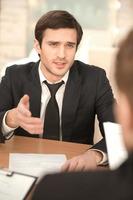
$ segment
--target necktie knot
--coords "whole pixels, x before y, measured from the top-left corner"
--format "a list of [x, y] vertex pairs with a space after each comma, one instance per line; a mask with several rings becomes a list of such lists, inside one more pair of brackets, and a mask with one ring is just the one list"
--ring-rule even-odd
[[50, 84], [46, 81], [44, 81], [44, 82], [47, 86], [51, 94], [51, 97], [54, 97], [56, 93], [61, 86], [64, 82], [65, 81], [62, 81], [58, 83], [54, 84]]

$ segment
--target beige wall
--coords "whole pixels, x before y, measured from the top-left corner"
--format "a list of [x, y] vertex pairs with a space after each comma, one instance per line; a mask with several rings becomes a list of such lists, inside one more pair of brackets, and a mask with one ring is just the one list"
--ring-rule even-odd
[[0, 70], [1, 70], [3, 66], [7, 63], [18, 59], [26, 56], [26, 51], [27, 27], [27, 0], [1, 0], [0, 22]]

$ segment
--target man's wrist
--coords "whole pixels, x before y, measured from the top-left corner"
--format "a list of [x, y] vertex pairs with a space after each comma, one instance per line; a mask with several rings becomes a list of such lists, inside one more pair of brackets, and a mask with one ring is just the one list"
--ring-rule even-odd
[[1, 129], [3, 134], [5, 138], [6, 139], [10, 139], [14, 133], [14, 130], [17, 128], [12, 128], [8, 126], [7, 125], [5, 121], [6, 116], [8, 112], [9, 111], [7, 111], [4, 116], [3, 118], [2, 125]]
[[6, 115], [5, 120], [5, 124], [9, 127], [15, 129], [19, 126], [16, 124], [15, 116], [16, 114], [16, 108], [13, 109], [9, 110]]
[[100, 150], [96, 149], [88, 149], [94, 152], [95, 154], [95, 155], [97, 166], [103, 165], [107, 165], [108, 162], [107, 155], [106, 153]]

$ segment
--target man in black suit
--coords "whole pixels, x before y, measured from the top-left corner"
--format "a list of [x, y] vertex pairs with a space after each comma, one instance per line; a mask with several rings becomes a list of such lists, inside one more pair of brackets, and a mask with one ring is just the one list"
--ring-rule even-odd
[[[30, 63], [22, 65], [14, 65], [8, 68], [7, 69], [5, 75], [2, 79], [0, 86], [0, 125], [1, 129], [0, 133], [1, 137], [8, 138], [13, 134], [34, 137], [41, 137], [51, 139], [56, 139], [66, 141], [81, 143], [93, 144], [95, 115], [97, 114], [99, 121], [101, 132], [104, 137], [102, 123], [106, 121], [114, 121], [112, 106], [114, 101], [112, 91], [104, 70], [97, 67], [85, 64], [79, 61], [74, 61], [75, 54], [82, 37], [82, 29], [80, 25], [72, 15], [65, 11], [55, 10], [57, 11], [51, 11], [41, 17], [38, 21], [35, 28], [35, 40], [34, 45], [39, 55], [40, 59], [37, 63]], [[50, 93], [46, 83], [46, 81], [51, 85], [63, 80], [64, 84], [59, 88], [56, 94], [56, 99], [58, 104], [60, 117], [60, 128], [58, 135], [54, 135], [54, 130], [51, 134], [43, 133], [43, 120], [45, 130], [45, 115], [46, 107], [50, 97]], [[62, 170], [82, 169], [86, 164], [86, 160], [90, 160], [88, 166], [93, 168], [105, 161], [104, 160], [104, 150], [106, 153], [106, 147], [104, 139], [103, 139], [90, 150], [66, 163]], [[50, 123], [55, 120], [51, 118]]]
[[72, 199], [81, 200], [89, 200], [87, 199], [96, 200], [102, 199], [113, 200], [133, 200], [133, 138], [133, 29], [129, 34], [127, 38], [121, 43], [120, 48], [117, 55], [116, 64], [115, 75], [116, 81], [119, 91], [119, 98], [118, 100], [119, 104], [116, 108], [116, 112], [118, 121], [122, 125], [125, 144], [129, 153], [128, 159], [116, 170], [111, 171], [107, 170], [105, 171], [101, 170], [101, 171], [61, 173], [60, 174], [48, 175], [43, 178], [38, 185], [33, 196], [33, 200], [40, 200], [44, 199], [51, 200], [74, 200]]

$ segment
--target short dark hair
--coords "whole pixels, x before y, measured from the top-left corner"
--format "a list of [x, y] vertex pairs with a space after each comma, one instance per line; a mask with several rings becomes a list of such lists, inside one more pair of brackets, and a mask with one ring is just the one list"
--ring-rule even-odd
[[116, 83], [118, 87], [118, 89], [124, 93], [128, 98], [128, 99], [132, 106], [133, 104], [133, 30], [131, 30], [128, 34], [126, 38], [122, 41], [119, 47], [119, 49], [116, 57], [115, 68], [115, 75]]
[[41, 47], [43, 36], [44, 31], [49, 28], [54, 29], [65, 28], [69, 28], [76, 29], [77, 33], [77, 46], [78, 46], [81, 40], [83, 33], [82, 29], [80, 25], [76, 19], [75, 19], [73, 15], [72, 16], [69, 12], [62, 10], [52, 10], [54, 11], [50, 11], [43, 15], [38, 21], [35, 27], [35, 37], [38, 41]]

